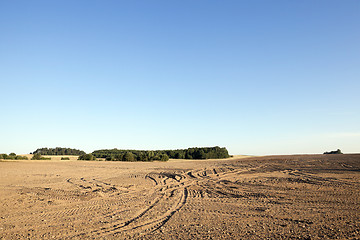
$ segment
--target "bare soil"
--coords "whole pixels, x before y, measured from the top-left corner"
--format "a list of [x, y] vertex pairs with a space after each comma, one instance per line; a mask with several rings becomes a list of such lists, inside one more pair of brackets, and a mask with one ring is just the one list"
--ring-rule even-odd
[[360, 233], [360, 154], [345, 155], [305, 155], [238, 158], [223, 160], [212, 160], [155, 162], [149, 163], [66, 161], [0, 161], [0, 239], [337, 239], [359, 239]]

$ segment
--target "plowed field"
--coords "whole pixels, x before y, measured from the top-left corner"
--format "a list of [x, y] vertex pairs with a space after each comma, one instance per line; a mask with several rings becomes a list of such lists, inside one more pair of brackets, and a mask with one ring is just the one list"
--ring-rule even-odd
[[360, 155], [306, 155], [258, 157], [221, 160], [199, 160], [195, 161], [173, 160], [166, 162], [97, 162], [75, 161], [0, 161], [0, 239], [247, 239], [337, 239], [359, 239], [360, 233]]

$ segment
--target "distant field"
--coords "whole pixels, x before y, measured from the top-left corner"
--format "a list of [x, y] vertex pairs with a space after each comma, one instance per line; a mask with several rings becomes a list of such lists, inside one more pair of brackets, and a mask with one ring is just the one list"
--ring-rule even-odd
[[358, 239], [360, 232], [360, 155], [353, 154], [345, 155], [305, 155], [250, 157], [236, 156], [232, 159], [220, 160], [171, 160], [167, 162], [135, 162], [73, 161], [76, 157], [72, 156], [72, 161], [60, 161], [61, 156], [50, 156], [54, 160], [34, 161], [0, 161], [0, 239], [206, 239]]
[[[246, 158], [250, 156], [244, 155], [235, 155], [231, 158], [225, 159], [209, 159], [205, 160], [193, 159], [171, 159], [168, 161], [216, 161], [227, 160], [237, 158]], [[79, 156], [69, 155], [42, 155], [42, 156], [47, 158], [51, 158], [52, 161], [60, 161], [62, 157], [66, 157], [70, 158], [70, 161], [75, 161], [77, 160]], [[21, 156], [27, 156], [30, 161], [33, 156], [33, 154], [18, 154]], [[96, 160], [103, 161], [106, 159], [100, 158], [99, 158]], [[33, 160], [36, 161], [40, 161], [40, 160]], [[46, 160], [42, 160], [41, 161], [45, 161]], [[25, 161], [27, 160], [22, 160]]]
[[[79, 156], [69, 155], [42, 155], [42, 156], [47, 158], [51, 158], [51, 160], [58, 161], [60, 161], [62, 157], [66, 157], [70, 158], [70, 161], [75, 161], [77, 160]], [[33, 154], [19, 154], [19, 155], [28, 157], [28, 158], [30, 161], [33, 156]], [[41, 160], [35, 160], [38, 161], [43, 161]]]

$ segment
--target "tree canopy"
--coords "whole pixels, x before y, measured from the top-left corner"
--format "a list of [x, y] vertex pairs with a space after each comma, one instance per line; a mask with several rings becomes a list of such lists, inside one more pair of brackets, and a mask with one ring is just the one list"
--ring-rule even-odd
[[33, 152], [33, 154], [50, 155], [82, 155], [86, 154], [84, 151], [76, 149], [68, 148], [57, 147], [55, 148], [40, 148]]
[[335, 150], [337, 151], [324, 152], [324, 154], [342, 154], [341, 150], [339, 149]]
[[91, 154], [98, 158], [103, 158], [108, 161], [168, 161], [169, 158], [178, 159], [208, 159], [212, 158], [215, 159], [226, 158], [230, 157], [226, 148], [221, 148], [217, 146], [215, 147], [191, 148], [186, 149], [170, 150], [126, 150], [112, 149], [96, 150]]
[[78, 159], [79, 160], [86, 160], [91, 161], [96, 160], [96, 157], [91, 154], [82, 154], [84, 155], [80, 155]]
[[9, 160], [27, 160], [29, 159], [25, 156], [21, 156], [14, 154], [16, 153], [11, 153], [8, 155], [4, 153], [5, 154], [0, 154], [0, 159]]

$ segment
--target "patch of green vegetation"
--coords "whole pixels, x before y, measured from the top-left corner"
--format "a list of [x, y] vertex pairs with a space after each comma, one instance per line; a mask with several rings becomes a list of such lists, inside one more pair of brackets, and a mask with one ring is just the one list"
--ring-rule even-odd
[[32, 154], [50, 155], [82, 155], [86, 154], [84, 151], [76, 149], [69, 148], [65, 148], [57, 147], [55, 148], [40, 148], [33, 152]]
[[221, 148], [216, 146], [216, 147], [193, 148], [173, 150], [158, 150], [152, 151], [148, 150], [125, 150], [113, 149], [97, 150], [92, 153], [92, 155], [98, 158], [103, 158], [107, 161], [167, 161], [171, 158], [176, 159], [212, 159], [229, 158], [230, 156], [226, 148]]
[[0, 159], [9, 160], [27, 160], [29, 159], [25, 156], [21, 156], [17, 155], [14, 153], [10, 153], [9, 155], [5, 154], [0, 154]]
[[31, 159], [32, 160], [51, 160], [51, 158], [42, 157], [42, 155], [38, 153], [36, 153], [36, 155], [35, 153]]
[[79, 155], [78, 160], [80, 160], [95, 161], [96, 159], [96, 157], [91, 154], [84, 154], [80, 156]]
[[340, 149], [335, 150], [337, 151], [324, 152], [324, 154], [343, 154]]

